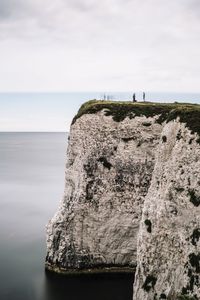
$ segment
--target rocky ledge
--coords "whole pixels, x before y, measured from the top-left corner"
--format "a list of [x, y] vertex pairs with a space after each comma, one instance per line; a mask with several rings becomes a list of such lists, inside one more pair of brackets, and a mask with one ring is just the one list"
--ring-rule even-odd
[[199, 105], [183, 104], [134, 103], [128, 102], [96, 101], [89, 101], [82, 106], [72, 122], [67, 153], [65, 188], [64, 196], [60, 204], [58, 211], [47, 226], [47, 247], [46, 268], [52, 271], [64, 273], [83, 272], [136, 272], [134, 286], [134, 300], [172, 299], [200, 299], [200, 146], [200, 109]]

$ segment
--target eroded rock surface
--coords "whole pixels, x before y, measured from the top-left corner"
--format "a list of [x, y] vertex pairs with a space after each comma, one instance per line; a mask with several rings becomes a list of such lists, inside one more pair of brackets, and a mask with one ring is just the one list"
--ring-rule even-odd
[[65, 193], [58, 212], [49, 223], [47, 231], [47, 268], [59, 271], [63, 271], [112, 267], [127, 268], [134, 268], [136, 264], [137, 237], [144, 199], [147, 193], [151, 180], [155, 158], [155, 150], [159, 142], [162, 126], [156, 122], [156, 118], [136, 117], [131, 120], [127, 118], [121, 122], [115, 122], [111, 116], [105, 116], [104, 110], [94, 114], [85, 114], [72, 125], [67, 156], [66, 172]]
[[[148, 110], [144, 111], [145, 106], [132, 106], [128, 104], [130, 111], [121, 113], [122, 107], [114, 107], [114, 111], [107, 111], [109, 104], [105, 106], [106, 110], [101, 108], [105, 105], [100, 103], [101, 109], [90, 107], [87, 113], [80, 112], [73, 122], [71, 129], [67, 155], [65, 192], [57, 213], [49, 223], [47, 227], [47, 248], [46, 269], [59, 272], [121, 270], [136, 270], [133, 300], [152, 300], [167, 299], [171, 300], [186, 299], [200, 299], [200, 143], [200, 112], [199, 108], [187, 106], [183, 109], [172, 104], [168, 111], [165, 105], [158, 107], [154, 105], [147, 105]], [[133, 114], [136, 107], [137, 113]]]
[[[200, 299], [200, 190], [200, 146], [185, 125], [177, 121], [173, 121], [165, 125], [162, 133], [162, 137], [166, 137], [160, 142], [156, 152], [156, 161], [151, 183], [144, 205], [140, 229], [138, 239], [138, 246], [137, 269], [134, 286], [134, 300], [169, 299], [177, 299], [181, 294], [196, 297], [188, 299]], [[148, 228], [147, 223], [151, 224], [151, 232]]]

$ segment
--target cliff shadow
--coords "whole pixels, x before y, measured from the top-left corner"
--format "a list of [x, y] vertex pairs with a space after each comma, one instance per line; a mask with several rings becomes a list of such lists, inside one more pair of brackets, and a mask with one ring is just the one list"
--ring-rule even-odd
[[68, 275], [66, 276], [54, 274], [50, 272], [46, 271], [45, 274], [45, 300], [81, 300], [79, 299], [88, 300], [132, 300], [133, 288], [134, 274], [105, 274], [73, 275]]

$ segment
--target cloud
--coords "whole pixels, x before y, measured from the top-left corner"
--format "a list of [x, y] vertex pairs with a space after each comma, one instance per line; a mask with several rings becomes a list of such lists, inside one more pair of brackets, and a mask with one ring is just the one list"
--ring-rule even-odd
[[187, 8], [191, 9], [193, 12], [198, 13], [200, 12], [200, 4], [198, 0], [191, 0], [189, 1], [185, 0], [185, 2], [187, 6]]
[[183, 88], [189, 90], [198, 90], [197, 80], [198, 70], [200, 66], [198, 55], [200, 48], [199, 36], [200, 32], [199, 19], [196, 15], [199, 10], [199, 0], [171, 0], [167, 1], [155, 0], [55, 0], [0, 0], [0, 49], [1, 53], [0, 60], [1, 67], [0, 76], [0, 90], [27, 89], [45, 90], [86, 89], [129, 89], [134, 85], [140, 89], [143, 85], [155, 90], [166, 89], [178, 89]]
[[4, 19], [2, 20], [9, 18], [13, 15], [13, 11], [15, 16], [16, 12], [17, 14], [18, 8], [16, 1], [10, 0], [2, 0], [0, 3], [0, 19]]
[[33, 35], [34, 32], [40, 36], [45, 35], [66, 39], [72, 36], [74, 40], [81, 39], [81, 36], [88, 39], [91, 38], [96, 40], [108, 42], [112, 39], [112, 41], [135, 40], [135, 42], [139, 42], [143, 39], [158, 37], [162, 35], [179, 35], [180, 27], [184, 22], [187, 23], [187, 19], [182, 20], [186, 17], [187, 10], [184, 10], [185, 5], [180, 3], [189, 3], [185, 0], [178, 0], [165, 2], [158, 0], [150, 0], [146, 1], [142, 0], [103, 0], [99, 1], [95, 0], [34, 0], [1, 0], [0, 5], [0, 18], [1, 34], [9, 38], [13, 36], [17, 37]]

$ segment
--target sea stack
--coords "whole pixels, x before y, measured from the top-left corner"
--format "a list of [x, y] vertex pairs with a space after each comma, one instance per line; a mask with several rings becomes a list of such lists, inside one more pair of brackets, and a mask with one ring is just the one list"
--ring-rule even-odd
[[200, 109], [198, 105], [138, 103], [105, 101], [89, 101], [82, 106], [72, 122], [67, 153], [65, 185], [65, 192], [58, 211], [47, 226], [47, 246], [46, 269], [61, 273], [98, 272], [135, 272], [134, 292], [133, 299], [138, 300], [169, 299], [174, 300], [183, 295], [192, 296], [195, 300], [200, 298], [200, 182], [200, 147], [199, 143], [200, 121]]

